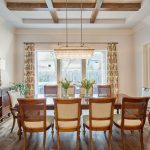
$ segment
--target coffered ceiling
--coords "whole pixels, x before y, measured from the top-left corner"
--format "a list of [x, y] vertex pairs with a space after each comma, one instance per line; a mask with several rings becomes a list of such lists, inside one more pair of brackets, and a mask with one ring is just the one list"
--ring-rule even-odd
[[[64, 28], [66, 23], [66, 5], [67, 7], [67, 16], [68, 26], [74, 28], [79, 28], [81, 24], [81, 6], [82, 8], [82, 22], [84, 27], [91, 28], [95, 27], [98, 28], [127, 28], [132, 26], [140, 19], [139, 14], [145, 15], [144, 11], [147, 9], [147, 13], [149, 13], [147, 4], [150, 0], [66, 0], [59, 0], [5, 0], [0, 0], [0, 15], [8, 21], [9, 21], [15, 26], [19, 28], [60, 28], [60, 27]], [[135, 18], [135, 21], [132, 19]], [[82, 5], [81, 2], [82, 1]]]

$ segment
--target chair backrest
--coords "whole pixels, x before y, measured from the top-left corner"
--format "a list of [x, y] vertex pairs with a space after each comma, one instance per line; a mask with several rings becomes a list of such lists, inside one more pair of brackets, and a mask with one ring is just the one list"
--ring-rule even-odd
[[19, 110], [21, 118], [21, 123], [24, 129], [25, 128], [26, 128], [24, 123], [27, 122], [37, 122], [41, 121], [43, 122], [43, 126], [41, 128], [44, 130], [46, 130], [46, 99], [42, 98], [43, 99], [35, 99], [25, 98], [21, 98], [23, 99], [18, 99], [19, 105]]
[[8, 91], [8, 93], [10, 100], [10, 105], [12, 108], [15, 107], [16, 103], [17, 105], [18, 103], [17, 99], [22, 97], [18, 91], [12, 90], [10, 91]]
[[44, 85], [44, 95], [47, 96], [57, 96], [58, 92], [58, 85]]
[[89, 118], [90, 124], [89, 124], [92, 129], [92, 121], [97, 120], [108, 120], [110, 121], [110, 125], [111, 127], [113, 122], [114, 108], [116, 98], [90, 98], [89, 101]]
[[[83, 97], [85, 96], [85, 88], [81, 87], [80, 90], [80, 96]], [[90, 97], [93, 97], [93, 87], [91, 87], [89, 91]]]
[[81, 98], [74, 98], [68, 99], [58, 98], [54, 98], [55, 115], [56, 127], [57, 130], [59, 128], [58, 123], [58, 121], [77, 121], [77, 126], [79, 129], [80, 124], [80, 120], [81, 106]]
[[111, 97], [111, 85], [98, 85], [98, 96], [101, 97]]
[[141, 126], [144, 126], [145, 123], [146, 113], [148, 101], [150, 97], [124, 97], [122, 101], [122, 121], [121, 123], [123, 127], [124, 125], [124, 119], [139, 120], [141, 120]]

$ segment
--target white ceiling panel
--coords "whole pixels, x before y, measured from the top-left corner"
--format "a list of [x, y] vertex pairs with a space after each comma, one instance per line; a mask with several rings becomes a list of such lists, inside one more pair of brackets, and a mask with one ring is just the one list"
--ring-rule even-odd
[[[79, 11], [67, 11], [67, 18], [70, 19], [68, 18], [73, 19], [80, 19], [81, 17], [81, 12]], [[92, 11], [82, 11], [82, 18], [86, 19], [90, 18]], [[64, 11], [58, 11], [57, 13], [59, 18], [64, 19], [66, 19], [66, 12]]]
[[46, 11], [13, 11], [13, 12], [17, 17], [21, 18], [36, 19], [45, 19], [52, 18], [50, 12]]
[[31, 3], [45, 3], [45, 0], [6, 0], [6, 2], [18, 2]]

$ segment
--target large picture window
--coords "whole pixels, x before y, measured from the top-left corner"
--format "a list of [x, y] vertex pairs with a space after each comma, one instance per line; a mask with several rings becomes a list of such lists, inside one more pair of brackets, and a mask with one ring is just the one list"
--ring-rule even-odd
[[93, 93], [96, 94], [97, 94], [97, 85], [100, 84], [107, 84], [107, 51], [105, 50], [96, 50], [93, 54], [86, 62], [86, 78], [89, 79], [95, 80], [96, 84], [96, 87], [95, 85]]
[[36, 93], [41, 94], [43, 94], [43, 86], [47, 84], [57, 84], [57, 63], [54, 52], [52, 51], [37, 51], [36, 54], [36, 87], [39, 87], [37, 88], [36, 89]]

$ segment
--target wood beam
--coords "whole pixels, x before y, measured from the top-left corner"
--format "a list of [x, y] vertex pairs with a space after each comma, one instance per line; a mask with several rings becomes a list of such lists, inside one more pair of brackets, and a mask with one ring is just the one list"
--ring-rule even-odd
[[97, 0], [95, 8], [92, 12], [90, 20], [90, 23], [94, 23], [96, 19], [99, 12], [99, 10], [103, 2], [103, 0]]
[[[66, 7], [66, 3], [62, 2], [61, 3], [59, 2], [60, 3], [56, 2], [58, 3], [53, 2], [54, 9], [55, 8], [65, 8]], [[67, 6], [69, 8], [80, 8], [81, 7], [81, 3], [69, 3], [68, 1]], [[95, 8], [96, 3], [82, 3], [82, 7], [85, 8]]]
[[59, 21], [58, 16], [56, 11], [53, 7], [52, 1], [50, 0], [45, 0], [46, 3], [52, 17], [54, 23], [58, 23]]
[[102, 3], [101, 9], [99, 10], [104, 11], [138, 11], [141, 7], [141, 3]]
[[[15, 2], [7, 2], [7, 7], [9, 10], [20, 11], [47, 11], [49, 10], [46, 3], [31, 3]], [[100, 10], [101, 11], [138, 11], [141, 7], [141, 3], [102, 3]], [[83, 8], [95, 8], [96, 3], [83, 3]], [[70, 7], [67, 3], [68, 9], [69, 7], [73, 9], [74, 8], [80, 8], [81, 6], [81, 4], [79, 3], [70, 3]], [[53, 7], [56, 8], [65, 8], [66, 6], [66, 4], [64, 3], [58, 3], [56, 6], [56, 3], [53, 3]]]

